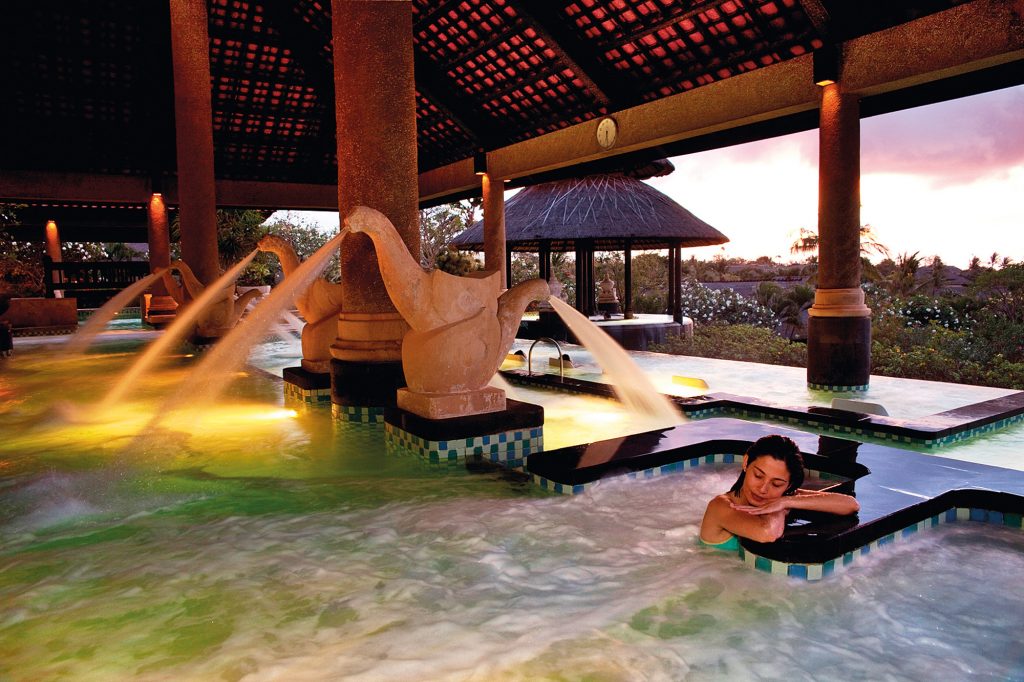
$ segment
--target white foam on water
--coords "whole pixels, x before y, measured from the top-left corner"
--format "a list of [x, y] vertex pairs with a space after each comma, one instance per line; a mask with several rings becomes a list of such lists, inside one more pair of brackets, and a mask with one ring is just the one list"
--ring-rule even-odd
[[[737, 557], [696, 547], [697, 527], [706, 501], [733, 483], [736, 467], [645, 481], [606, 480], [581, 497], [446, 498], [392, 503], [367, 509], [345, 504], [317, 513], [236, 516], [165, 523], [159, 515], [147, 518], [145, 551], [115, 551], [103, 546], [75, 554], [75, 566], [45, 582], [73, 594], [75, 583], [95, 585], [73, 600], [33, 587], [35, 617], [59, 605], [62, 623], [94, 621], [99, 629], [58, 627], [64, 649], [85, 646], [96, 638], [117, 638], [120, 647], [97, 658], [55, 660], [44, 639], [33, 647], [22, 641], [11, 664], [48, 675], [58, 670], [80, 679], [126, 676], [256, 680], [387, 679], [471, 680], [560, 678], [641, 679], [909, 679], [1012, 676], [1024, 604], [1015, 576], [1024, 571], [1024, 539], [1019, 532], [969, 523], [932, 530], [868, 556], [846, 573], [816, 584], [776, 577], [748, 569]], [[208, 647], [175, 656], [176, 642], [211, 630], [222, 633]]]

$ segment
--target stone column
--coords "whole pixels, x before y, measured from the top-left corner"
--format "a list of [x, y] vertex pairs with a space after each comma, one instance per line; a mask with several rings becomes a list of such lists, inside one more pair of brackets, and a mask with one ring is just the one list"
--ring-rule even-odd
[[[52, 266], [62, 262], [61, 242], [58, 227], [54, 220], [48, 220], [45, 227], [46, 254]], [[52, 271], [50, 281], [47, 286], [48, 289], [53, 288], [53, 293], [55, 297], [63, 297], [63, 290], [57, 289], [52, 286], [58, 284], [63, 280], [61, 276], [58, 272]]]
[[870, 311], [865, 305], [863, 291], [860, 286], [859, 103], [858, 96], [842, 92], [840, 84], [834, 83], [823, 87], [820, 120], [819, 183], [819, 267], [815, 302], [809, 311], [807, 384], [815, 388], [833, 390], [867, 389], [870, 370]]
[[54, 220], [48, 220], [45, 227], [46, 252], [52, 262], [57, 263], [62, 262], [61, 242], [58, 227]]
[[[339, 211], [342, 219], [358, 204], [378, 210], [393, 223], [411, 253], [419, 261], [418, 186], [411, 1], [403, 0], [384, 2], [369, 0], [332, 0]], [[401, 340], [409, 327], [393, 307], [380, 274], [372, 241], [364, 233], [347, 236], [341, 246], [342, 297], [343, 311], [338, 318], [338, 335], [331, 349], [332, 402], [357, 409], [395, 405], [395, 391], [405, 384], [401, 366]]]
[[[167, 268], [170, 263], [169, 221], [168, 212], [161, 193], [153, 192], [147, 207], [147, 228], [149, 251], [149, 264], [151, 273], [160, 268]], [[161, 326], [169, 322], [173, 317], [177, 304], [169, 294], [163, 281], [158, 279], [150, 287], [144, 314], [144, 318], [147, 323], [157, 326]]]
[[182, 258], [205, 286], [219, 277], [213, 138], [207, 7], [206, 0], [170, 0], [171, 39], [174, 89], [179, 212]]
[[506, 236], [505, 221], [504, 182], [498, 178], [495, 182], [487, 172], [481, 176], [482, 184], [484, 239], [484, 269], [490, 271], [501, 271], [501, 281], [507, 281], [504, 270], [505, 266]]

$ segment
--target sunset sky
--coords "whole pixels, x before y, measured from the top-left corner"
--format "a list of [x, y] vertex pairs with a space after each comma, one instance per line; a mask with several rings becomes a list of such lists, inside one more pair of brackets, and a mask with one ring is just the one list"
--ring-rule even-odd
[[[945, 263], [964, 268], [974, 254], [986, 262], [992, 253], [1024, 261], [1024, 85], [861, 120], [861, 223], [871, 225], [878, 239], [893, 255], [918, 252], [924, 260], [938, 254]], [[719, 254], [752, 259], [764, 255], [784, 261], [795, 259], [789, 250], [801, 227], [817, 229], [817, 130], [670, 159], [677, 169], [670, 176], [649, 180], [651, 184], [730, 237], [728, 245], [686, 250], [684, 255], [707, 259]], [[306, 218], [333, 230], [338, 228], [337, 214], [303, 213]]]
[[[1024, 85], [861, 120], [861, 223], [871, 225], [879, 241], [895, 254], [919, 252], [924, 259], [938, 254], [945, 263], [964, 268], [974, 254], [986, 261], [994, 251], [1018, 261], [1024, 259]], [[730, 237], [731, 242], [721, 247], [705, 247], [684, 252], [705, 259], [717, 253], [748, 258], [764, 255], [790, 260], [789, 248], [801, 227], [817, 229], [817, 130], [671, 159], [677, 170], [669, 176], [650, 180], [651, 184]]]

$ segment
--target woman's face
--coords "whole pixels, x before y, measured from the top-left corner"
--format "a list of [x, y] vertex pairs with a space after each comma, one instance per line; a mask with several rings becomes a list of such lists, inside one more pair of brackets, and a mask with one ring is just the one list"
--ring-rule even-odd
[[744, 469], [746, 473], [740, 493], [747, 503], [753, 506], [763, 506], [781, 497], [789, 487], [790, 477], [785, 462], [769, 456], [761, 456], [751, 461], [745, 454], [743, 461]]

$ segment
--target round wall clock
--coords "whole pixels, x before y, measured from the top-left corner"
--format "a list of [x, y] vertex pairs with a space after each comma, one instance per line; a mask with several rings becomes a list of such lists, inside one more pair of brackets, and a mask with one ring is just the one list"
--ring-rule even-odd
[[599, 122], [596, 135], [599, 146], [604, 149], [608, 149], [615, 145], [617, 138], [617, 123], [612, 117], [606, 117]]

